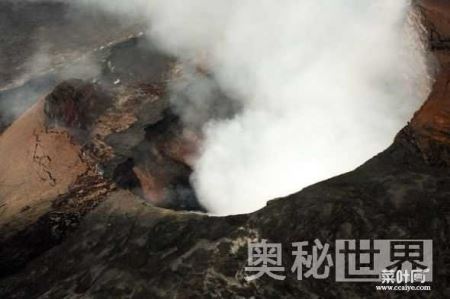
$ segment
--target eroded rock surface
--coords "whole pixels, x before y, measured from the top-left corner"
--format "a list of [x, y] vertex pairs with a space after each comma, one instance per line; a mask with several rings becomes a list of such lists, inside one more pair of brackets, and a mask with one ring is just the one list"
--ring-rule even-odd
[[[447, 282], [449, 277], [449, 216], [450, 176], [447, 168], [438, 168], [425, 164], [413, 142], [401, 134], [393, 146], [355, 171], [310, 187], [297, 194], [270, 202], [267, 207], [254, 214], [220, 218], [213, 218], [202, 215], [161, 210], [140, 201], [131, 194], [123, 191], [112, 193], [106, 201], [86, 218], [79, 230], [64, 243], [33, 262], [22, 273], [0, 281], [0, 295], [12, 298], [32, 298], [41, 296], [47, 298], [78, 297], [108, 298], [112, 296], [123, 298], [258, 298], [379, 298], [380, 294], [374, 291], [374, 284], [344, 284], [333, 282], [333, 272], [327, 280], [307, 280], [300, 282], [287, 270], [287, 280], [280, 282], [267, 277], [248, 284], [244, 279], [244, 269], [247, 259], [247, 241], [258, 237], [285, 244], [284, 265], [288, 270], [293, 261], [287, 245], [297, 241], [318, 239], [333, 244], [335, 239], [434, 239], [435, 280], [432, 293], [433, 298], [447, 298], [450, 294]], [[410, 295], [421, 299], [428, 294], [419, 292]]]
[[[450, 226], [449, 119], [450, 91], [447, 87], [450, 70], [446, 65], [450, 50], [446, 45], [450, 30], [447, 26], [450, 12], [443, 0], [420, 1], [430, 36], [431, 47], [440, 65], [440, 71], [429, 99], [408, 124], [396, 137], [392, 146], [354, 171], [314, 185], [288, 197], [271, 201], [265, 208], [253, 214], [218, 218], [198, 213], [179, 212], [155, 207], [152, 203], [160, 203], [167, 186], [179, 185], [182, 195], [190, 172], [190, 157], [201, 137], [186, 129], [171, 112], [165, 94], [164, 80], [150, 80], [138, 84], [108, 85], [111, 101], [106, 109], [96, 113], [89, 126], [82, 128], [84, 143], [73, 137], [69, 126], [56, 128], [75, 140], [70, 148], [82, 154], [84, 166], [89, 175], [73, 176], [71, 184], [66, 183], [61, 194], [49, 198], [43, 211], [34, 214], [35, 220], [21, 226], [23, 230], [1, 243], [0, 264], [9, 267], [0, 282], [0, 298], [276, 298], [358, 298], [405, 297], [400, 293], [381, 294], [375, 291], [374, 284], [346, 284], [334, 282], [334, 269], [327, 280], [297, 280], [295, 274], [286, 271], [287, 280], [277, 281], [267, 277], [251, 282], [244, 280], [248, 240], [264, 239], [285, 244], [283, 264], [289, 270], [293, 260], [288, 248], [291, 242], [319, 240], [329, 243], [332, 251], [335, 239], [433, 239], [435, 274], [431, 292], [407, 293], [407, 298], [450, 298], [450, 260]], [[0, 202], [0, 215], [10, 215], [10, 222], [29, 218], [34, 208], [21, 207], [23, 215]], [[11, 131], [25, 121], [21, 118], [0, 137], [0, 149], [7, 138], [18, 138]], [[43, 124], [43, 102], [41, 108], [33, 110]], [[24, 237], [42, 236], [41, 241], [24, 242]], [[56, 109], [60, 120], [72, 115]], [[52, 134], [53, 130], [41, 130], [43, 134]], [[84, 115], [85, 109], [76, 110], [78, 115]], [[77, 103], [84, 94], [77, 93]], [[9, 151], [9, 157], [20, 154]], [[6, 246], [12, 246], [15, 250], [5, 250]], [[57, 162], [58, 170], [65, 163]], [[31, 137], [33, 129], [26, 129]]]
[[[104, 195], [117, 188], [129, 190], [149, 202], [174, 209], [191, 210], [202, 210], [196, 199], [189, 182], [191, 167], [187, 161], [194, 150], [179, 119], [170, 112], [166, 89], [174, 60], [157, 52], [143, 39], [133, 37], [125, 41], [104, 49], [101, 55], [105, 69], [101, 76], [88, 81], [75, 79], [63, 81], [5, 130], [0, 139], [0, 268], [4, 269], [0, 277], [17, 271], [30, 260], [63, 241], [66, 235], [77, 228], [82, 217], [104, 199]], [[126, 56], [143, 58], [148, 64], [136, 66], [132, 60], [128, 70]], [[115, 84], [119, 78], [121, 84]]]

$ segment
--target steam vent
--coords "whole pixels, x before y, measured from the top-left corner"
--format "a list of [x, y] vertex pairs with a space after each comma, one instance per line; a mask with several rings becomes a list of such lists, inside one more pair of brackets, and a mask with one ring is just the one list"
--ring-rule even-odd
[[450, 0], [332, 0], [239, 1], [115, 0], [4, 0], [0, 2], [0, 298], [144, 298], [450, 298]]

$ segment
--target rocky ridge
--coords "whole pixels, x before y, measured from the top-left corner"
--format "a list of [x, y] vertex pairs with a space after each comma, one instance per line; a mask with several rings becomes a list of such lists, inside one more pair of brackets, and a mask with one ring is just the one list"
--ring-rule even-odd
[[[111, 96], [113, 105], [95, 115], [92, 126], [85, 128], [71, 128], [79, 112], [59, 115], [71, 101], [64, 97], [62, 110], [49, 107], [47, 115], [58, 120], [58, 126], [49, 130], [63, 130], [87, 157], [80, 172], [91, 171], [91, 176], [77, 176], [62, 195], [53, 197], [47, 212], [55, 211], [63, 214], [44, 216], [51, 224], [42, 236], [55, 235], [57, 242], [42, 242], [51, 245], [34, 253], [29, 251], [35, 244], [23, 246], [19, 233], [36, 234], [29, 230], [42, 220], [21, 225], [21, 232], [4, 239], [0, 252], [0, 265], [14, 265], [0, 281], [0, 297], [9, 298], [227, 298], [356, 298], [403, 297], [401, 293], [380, 294], [374, 291], [374, 284], [341, 284], [333, 281], [333, 272], [327, 280], [297, 280], [294, 274], [286, 270], [287, 278], [282, 282], [267, 277], [249, 283], [244, 279], [248, 241], [262, 238], [287, 245], [293, 242], [319, 240], [329, 243], [333, 251], [335, 239], [433, 239], [435, 272], [432, 293], [408, 293], [408, 298], [446, 298], [450, 296], [449, 279], [450, 194], [449, 153], [449, 123], [448, 110], [450, 95], [447, 88], [450, 71], [447, 65], [450, 50], [445, 46], [450, 36], [450, 13], [442, 8], [442, 1], [422, 1], [421, 7], [430, 36], [430, 44], [440, 66], [432, 94], [406, 127], [398, 134], [390, 147], [354, 171], [314, 185], [288, 197], [271, 201], [265, 208], [252, 214], [226, 217], [210, 217], [204, 214], [174, 211], [155, 207], [148, 198], [158, 198], [158, 186], [170, 180], [170, 174], [154, 173], [168, 159], [182, 169], [176, 172], [189, 176], [187, 155], [195, 145], [180, 141], [186, 133], [161, 99], [164, 88], [144, 87], [120, 86]], [[288, 270], [293, 261], [287, 246], [283, 254], [283, 264]], [[0, 141], [0, 150], [6, 137], [11, 136], [17, 122], [5, 132]], [[148, 161], [140, 161], [138, 153], [153, 151]], [[19, 248], [17, 257], [7, 250], [6, 246]], [[139, 117], [138, 112], [143, 108], [153, 116]], [[38, 113], [44, 121], [44, 106], [41, 102]], [[58, 88], [47, 99], [57, 98]], [[22, 218], [11, 212], [11, 219]], [[69, 82], [70, 89], [80, 83]], [[79, 213], [75, 220], [67, 215]]]

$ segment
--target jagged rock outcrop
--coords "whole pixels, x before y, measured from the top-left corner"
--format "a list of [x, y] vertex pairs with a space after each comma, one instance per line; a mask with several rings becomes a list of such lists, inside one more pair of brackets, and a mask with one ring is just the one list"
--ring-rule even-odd
[[48, 127], [52, 126], [56, 127], [60, 126], [72, 129], [87, 129], [93, 126], [97, 118], [108, 108], [110, 100], [106, 94], [98, 85], [86, 83], [81, 80], [71, 80], [60, 84], [45, 98], [44, 114], [45, 112]]
[[[79, 230], [64, 243], [29, 264], [25, 271], [0, 282], [0, 295], [11, 298], [55, 298], [80, 296], [98, 298], [116, 297], [123, 298], [252, 298], [308, 298], [312, 297], [355, 298], [378, 298], [381, 294], [374, 291], [374, 284], [345, 284], [333, 282], [333, 274], [325, 281], [312, 279], [298, 282], [294, 274], [287, 272], [287, 279], [280, 282], [267, 277], [250, 283], [243, 279], [247, 256], [246, 242], [254, 238], [264, 238], [285, 244], [297, 241], [319, 239], [332, 245], [335, 239], [399, 239], [434, 239], [435, 280], [432, 293], [433, 298], [447, 298], [450, 293], [447, 282], [449, 275], [449, 216], [450, 176], [447, 169], [430, 166], [423, 160], [413, 141], [401, 133], [393, 146], [355, 171], [312, 186], [295, 195], [270, 202], [266, 208], [250, 215], [214, 218], [203, 215], [173, 212], [156, 208], [123, 191], [111, 193], [101, 206], [85, 218]], [[293, 262], [289, 252], [285, 252], [284, 266], [288, 269]], [[419, 292], [408, 294], [420, 298], [428, 294]]]
[[430, 1], [422, 1], [421, 8], [429, 34], [430, 46], [439, 63], [435, 83], [431, 94], [428, 100], [414, 116], [411, 122], [410, 126], [417, 144], [425, 160], [434, 165], [441, 166], [448, 166], [450, 162], [450, 154], [449, 150], [450, 142], [450, 94], [448, 87], [450, 80], [450, 5], [447, 1], [434, 0]]
[[[286, 271], [287, 280], [277, 281], [267, 277], [249, 283], [244, 278], [244, 268], [247, 262], [247, 241], [263, 238], [286, 245], [299, 241], [319, 239], [330, 244], [333, 251], [335, 239], [433, 239], [435, 268], [433, 289], [431, 293], [416, 292], [405, 295], [412, 298], [450, 298], [450, 239], [450, 216], [449, 129], [449, 114], [450, 92], [447, 88], [450, 71], [445, 65], [450, 51], [445, 47], [447, 11], [442, 1], [422, 1], [424, 15], [430, 32], [431, 44], [441, 66], [432, 94], [412, 120], [396, 137], [392, 146], [354, 171], [314, 185], [288, 197], [271, 201], [265, 208], [252, 214], [226, 217], [211, 217], [197, 213], [179, 212], [158, 208], [148, 202], [171, 182], [178, 182], [177, 173], [184, 179], [189, 173], [189, 155], [196, 147], [198, 136], [183, 127], [167, 109], [161, 85], [118, 87], [111, 98], [111, 106], [99, 115], [87, 130], [90, 140], [81, 149], [87, 154], [86, 167], [91, 173], [87, 182], [80, 177], [51, 203], [51, 207], [39, 222], [29, 224], [18, 234], [1, 244], [3, 249], [12, 244], [21, 249], [15, 257], [11, 250], [0, 250], [0, 265], [12, 265], [7, 276], [0, 279], [0, 298], [301, 298], [358, 298], [403, 297], [400, 293], [377, 293], [371, 283], [334, 283], [333, 272], [327, 280], [297, 280], [295, 274]], [[38, 235], [48, 238], [50, 246], [36, 245], [41, 249], [34, 253], [29, 245], [21, 248], [25, 238]], [[17, 134], [26, 114], [0, 137], [0, 145]], [[282, 264], [289, 270], [293, 261], [287, 246]], [[40, 109], [33, 112], [43, 116], [42, 103]], [[9, 157], [17, 155], [10, 150]], [[131, 186], [132, 190], [122, 190]]]
[[[8, 275], [18, 270], [30, 260], [63, 241], [66, 235], [77, 227], [82, 217], [104, 199], [104, 195], [117, 188], [128, 189], [147, 201], [177, 209], [202, 210], [196, 199], [189, 182], [191, 170], [188, 159], [193, 150], [186, 132], [177, 117], [170, 113], [168, 100], [165, 96], [166, 83], [174, 61], [151, 49], [147, 41], [133, 37], [125, 42], [121, 42], [103, 50], [105, 70], [95, 81], [70, 80], [64, 81], [32, 107], [8, 128], [0, 137], [0, 266], [3, 270], [0, 276]], [[129, 55], [145, 59], [149, 64], [144, 67], [130, 65], [134, 72], [125, 70], [124, 62]], [[171, 190], [183, 191], [183, 197], [175, 196]], [[120, 84], [113, 84], [118, 77], [122, 80]], [[19, 88], [18, 94], [25, 96]]]
[[[127, 84], [141, 82], [152, 82], [155, 76], [160, 76], [171, 59], [160, 55], [154, 55], [155, 51], [145, 39], [141, 38], [144, 20], [137, 18], [120, 20], [94, 7], [87, 8], [77, 1], [58, 0], [54, 1], [3, 0], [0, 4], [0, 34], [2, 41], [0, 45], [0, 109], [3, 113], [0, 117], [0, 134], [16, 119], [36, 102], [38, 98], [48, 93], [62, 81], [74, 78], [81, 78], [88, 82], [92, 81], [110, 84], [118, 82]], [[150, 64], [152, 68], [145, 68]]]

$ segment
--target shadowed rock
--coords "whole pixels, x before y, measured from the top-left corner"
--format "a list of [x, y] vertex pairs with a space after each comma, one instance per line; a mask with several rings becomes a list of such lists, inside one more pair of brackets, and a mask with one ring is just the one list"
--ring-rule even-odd
[[[137, 176], [141, 186], [141, 198], [134, 192], [110, 189], [100, 197], [102, 203], [77, 222], [79, 226], [78, 230], [68, 232], [64, 242], [44, 253], [40, 252], [30, 259], [31, 252], [24, 252], [26, 268], [16, 269], [16, 273], [0, 280], [0, 298], [112, 298], [379, 298], [384, 295], [375, 291], [375, 283], [335, 283], [333, 269], [328, 280], [306, 279], [298, 282], [296, 274], [289, 271], [293, 261], [290, 249], [291, 242], [319, 240], [330, 245], [333, 252], [335, 239], [432, 239], [435, 271], [432, 292], [392, 293], [386, 295], [395, 298], [449, 298], [450, 260], [450, 222], [449, 121], [450, 92], [447, 88], [450, 70], [445, 66], [449, 52], [445, 45], [447, 11], [435, 5], [444, 3], [437, 1], [422, 1], [426, 23], [431, 32], [435, 29], [440, 38], [436, 40], [434, 34], [430, 35], [432, 46], [442, 68], [429, 99], [397, 137], [390, 147], [354, 171], [314, 185], [288, 197], [271, 201], [265, 208], [252, 214], [227, 217], [210, 217], [202, 214], [170, 211], [149, 204], [148, 199], [163, 192], [165, 184], [178, 176], [170, 175], [174, 169], [184, 168], [183, 179], [188, 175], [190, 146], [181, 140], [188, 135], [177, 119], [166, 112], [168, 107], [159, 88], [146, 89], [126, 88], [113, 97], [111, 109], [101, 115], [89, 131], [92, 138], [86, 147], [93, 160], [99, 163], [106, 178], [112, 173], [126, 173], [117, 181], [133, 188]], [[247, 242], [255, 239], [266, 239], [284, 244], [283, 261], [287, 278], [282, 282], [267, 277], [251, 282], [244, 280], [247, 258]], [[97, 190], [87, 183], [73, 194], [69, 192], [51, 208], [72, 207], [75, 212], [79, 202], [90, 202], [77, 197], [78, 192]], [[7, 250], [3, 262], [16, 261]], [[57, 229], [65, 230], [65, 226], [60, 224]], [[443, 44], [438, 46], [432, 44], [436, 41]], [[120, 164], [123, 170], [117, 171]]]
[[45, 101], [44, 112], [47, 118], [47, 122], [49, 126], [61, 126], [73, 129], [86, 129], [93, 126], [95, 122], [100, 116], [110, 105], [111, 100], [101, 88], [97, 85], [84, 82], [80, 80], [72, 80], [61, 83], [46, 97]]

